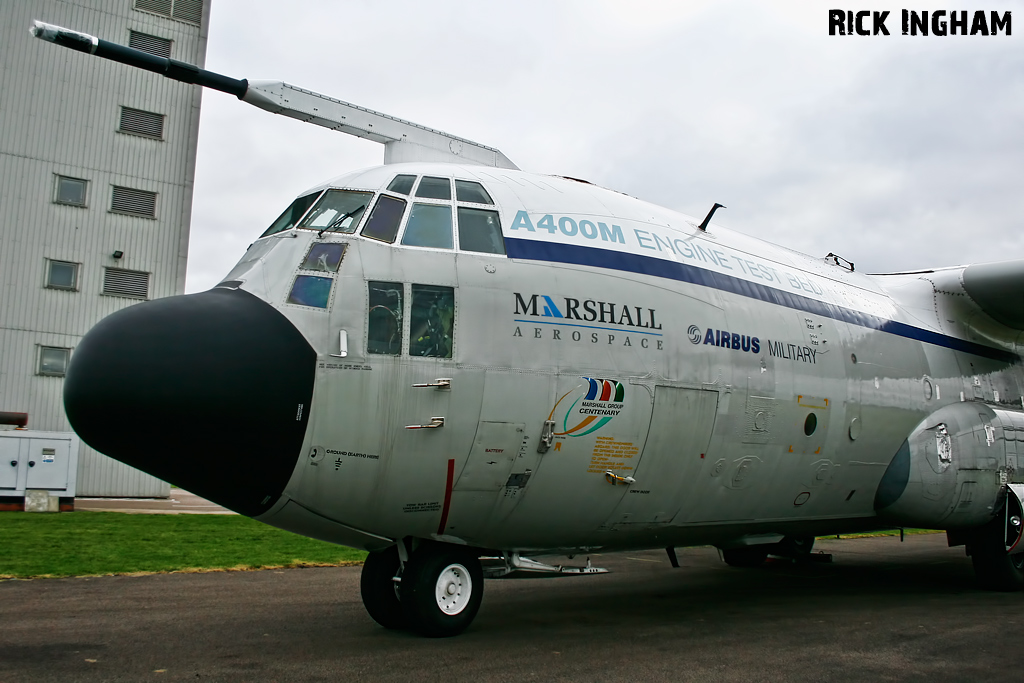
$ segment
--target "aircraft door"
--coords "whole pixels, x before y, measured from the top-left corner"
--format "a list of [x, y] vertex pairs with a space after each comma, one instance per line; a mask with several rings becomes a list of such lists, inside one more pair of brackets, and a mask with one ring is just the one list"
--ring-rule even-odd
[[[482, 370], [456, 367], [459, 322], [455, 319], [458, 290], [448, 285], [420, 284], [413, 282], [409, 288], [408, 321], [405, 328], [408, 353], [389, 388], [394, 394], [399, 423], [392, 427], [390, 457], [381, 493], [385, 503], [380, 515], [397, 529], [418, 529], [414, 536], [445, 536], [454, 486], [477, 439], [485, 374]], [[501, 477], [485, 466], [477, 474], [482, 481]], [[492, 446], [504, 450], [514, 450], [511, 446]]]
[[664, 386], [656, 386], [653, 410], [648, 437], [639, 461], [635, 467], [634, 481], [605, 525], [614, 529], [652, 527], [667, 524], [694, 499], [699, 476], [708, 465], [706, 455], [713, 431], [717, 412], [719, 395], [717, 391]]
[[40, 439], [32, 439], [29, 447], [28, 460], [29, 469], [27, 473], [26, 488], [39, 489], [60, 490], [67, 489], [70, 460], [70, 442], [66, 440]]

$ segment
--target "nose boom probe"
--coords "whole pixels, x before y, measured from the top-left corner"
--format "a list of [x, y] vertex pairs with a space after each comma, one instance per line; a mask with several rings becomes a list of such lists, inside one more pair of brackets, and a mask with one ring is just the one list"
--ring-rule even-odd
[[240, 80], [205, 70], [193, 65], [173, 59], [160, 57], [137, 49], [124, 46], [84, 33], [35, 20], [29, 30], [35, 37], [61, 46], [160, 74], [177, 81], [199, 85], [234, 95], [239, 99], [244, 99], [249, 87], [248, 81], [244, 79]]
[[195, 84], [230, 94], [247, 103], [270, 112], [380, 143], [385, 146], [384, 164], [406, 162], [440, 162], [472, 164], [519, 170], [500, 150], [430, 128], [281, 82], [239, 80], [173, 59], [156, 56], [143, 51], [101, 39], [91, 35], [35, 20], [29, 30], [35, 37], [65, 47], [159, 74], [184, 83]]

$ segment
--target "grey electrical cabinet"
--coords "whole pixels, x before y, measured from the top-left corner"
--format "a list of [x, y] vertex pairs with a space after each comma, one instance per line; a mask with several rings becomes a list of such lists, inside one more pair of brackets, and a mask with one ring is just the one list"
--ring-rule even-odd
[[80, 443], [79, 437], [71, 432], [56, 432], [17, 430], [0, 431], [0, 509], [65, 510], [73, 509], [76, 484]]

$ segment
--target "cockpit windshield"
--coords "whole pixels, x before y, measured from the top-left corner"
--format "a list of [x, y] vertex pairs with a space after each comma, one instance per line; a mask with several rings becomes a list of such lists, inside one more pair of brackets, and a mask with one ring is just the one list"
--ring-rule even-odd
[[374, 193], [332, 189], [327, 191], [300, 223], [299, 227], [327, 232], [354, 233], [361, 217]]
[[320, 194], [320, 192], [315, 192], [299, 198], [294, 201], [260, 237], [266, 237], [293, 228], [306, 212]]

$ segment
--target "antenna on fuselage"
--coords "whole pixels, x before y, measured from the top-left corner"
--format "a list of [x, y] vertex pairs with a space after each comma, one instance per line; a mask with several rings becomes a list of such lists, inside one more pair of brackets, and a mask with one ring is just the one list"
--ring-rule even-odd
[[195, 84], [234, 95], [241, 100], [264, 110], [383, 144], [385, 148], [384, 164], [417, 161], [473, 164], [518, 170], [516, 166], [499, 150], [433, 129], [277, 81], [251, 82], [245, 79], [238, 80], [173, 59], [165, 58], [76, 31], [35, 20], [29, 30], [37, 38], [79, 51], [156, 73], [181, 82]]
[[716, 202], [711, 209], [703, 221], [698, 227], [702, 231], [706, 231], [707, 227], [716, 211], [720, 208], [728, 208]]

